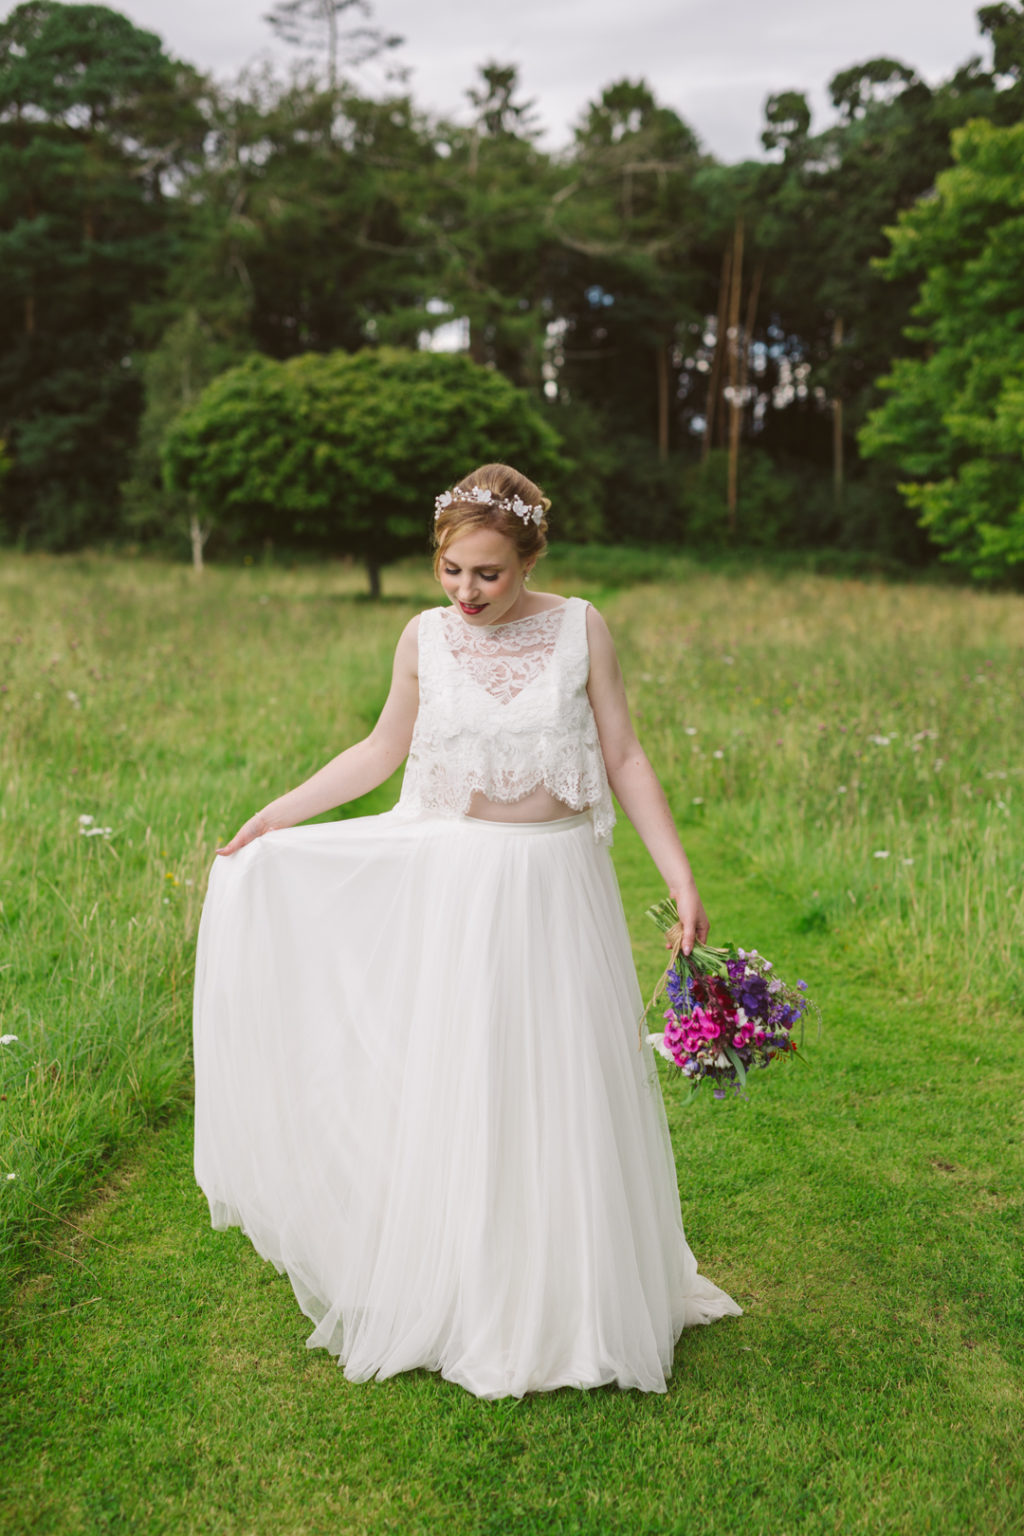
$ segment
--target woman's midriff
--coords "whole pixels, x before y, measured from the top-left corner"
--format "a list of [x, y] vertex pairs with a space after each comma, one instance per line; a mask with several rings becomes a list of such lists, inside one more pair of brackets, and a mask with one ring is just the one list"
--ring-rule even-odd
[[541, 822], [558, 820], [575, 815], [575, 809], [554, 797], [545, 787], [541, 786], [519, 800], [509, 803], [495, 802], [478, 792], [473, 795], [467, 814], [472, 818], [491, 821], [512, 822]]

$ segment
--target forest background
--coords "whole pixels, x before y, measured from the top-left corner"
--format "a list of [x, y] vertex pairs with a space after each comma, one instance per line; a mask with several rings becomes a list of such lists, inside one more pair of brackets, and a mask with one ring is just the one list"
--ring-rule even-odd
[[[27, 550], [122, 546], [221, 558], [274, 550], [363, 553], [344, 484], [314, 516], [283, 494], [211, 506], [168, 463], [168, 444], [215, 378], [255, 357], [278, 363], [311, 354], [461, 353], [521, 391], [546, 423], [561, 535], [571, 540], [838, 551], [884, 568], [948, 559], [974, 579], [1015, 581], [1024, 565], [1024, 15], [1015, 2], [978, 10], [980, 54], [932, 87], [903, 61], [879, 57], [840, 71], [829, 84], [838, 121], [814, 135], [806, 97], [786, 91], [765, 103], [764, 159], [726, 166], [704, 151], [690, 126], [641, 81], [619, 80], [594, 93], [567, 151], [546, 152], [512, 64], [484, 63], [470, 92], [474, 121], [462, 126], [425, 113], [406, 93], [361, 93], [354, 66], [395, 43], [376, 31], [357, 0], [288, 0], [269, 20], [315, 57], [284, 78], [267, 66], [228, 86], [214, 84], [112, 8], [29, 0], [0, 23], [0, 539]], [[382, 384], [381, 413], [395, 421], [407, 406], [403, 382]], [[458, 386], [468, 400], [476, 387], [469, 369]]]

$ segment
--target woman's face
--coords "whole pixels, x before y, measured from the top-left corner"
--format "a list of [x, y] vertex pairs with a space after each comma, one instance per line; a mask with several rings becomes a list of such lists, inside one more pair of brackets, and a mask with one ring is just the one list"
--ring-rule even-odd
[[439, 579], [445, 592], [469, 624], [480, 626], [518, 618], [525, 580], [533, 562], [523, 563], [509, 537], [492, 528], [476, 528], [452, 540], [439, 564]]

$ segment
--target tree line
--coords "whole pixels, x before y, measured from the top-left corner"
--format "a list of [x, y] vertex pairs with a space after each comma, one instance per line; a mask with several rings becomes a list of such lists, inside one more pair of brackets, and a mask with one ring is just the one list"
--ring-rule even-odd
[[[911, 562], [944, 555], [978, 578], [1010, 578], [1024, 566], [1024, 17], [1017, 2], [980, 8], [979, 41], [989, 49], [934, 86], [903, 61], [881, 57], [838, 72], [828, 86], [837, 120], [815, 133], [806, 97], [790, 90], [766, 101], [762, 158], [726, 166], [707, 153], [686, 121], [641, 81], [613, 81], [584, 108], [567, 149], [547, 151], [514, 66], [487, 62], [468, 86], [469, 122], [453, 123], [418, 108], [400, 74], [372, 93], [358, 86], [360, 60], [402, 57], [356, 0], [281, 0], [269, 18], [284, 38], [316, 50], [285, 77], [265, 66], [224, 87], [167, 54], [160, 40], [109, 7], [28, 0], [0, 23], [0, 537], [26, 547], [61, 549], [125, 538], [164, 547], [250, 547], [255, 540], [330, 549], [353, 543], [377, 565], [399, 544], [367, 545], [374, 475], [355, 471], [364, 439], [292, 455], [300, 477], [283, 484], [264, 448], [286, 417], [294, 444], [336, 387], [349, 402], [355, 377], [377, 390], [378, 408], [364, 398], [365, 451], [380, 454], [389, 419], [410, 463], [444, 466], [429, 444], [444, 430], [457, 476], [466, 420], [493, 426], [492, 403], [460, 410], [480, 392], [480, 368], [509, 388], [515, 441], [536, 444], [558, 495], [562, 534], [582, 538], [849, 549]], [[224, 459], [227, 431], [238, 477], [230, 482], [202, 462], [203, 441]], [[411, 538], [406, 484], [383, 516]], [[310, 353], [336, 361], [273, 371]], [[431, 345], [454, 345], [465, 354], [457, 368]], [[343, 358], [377, 354], [354, 374]], [[424, 413], [416, 442], [407, 421]]]

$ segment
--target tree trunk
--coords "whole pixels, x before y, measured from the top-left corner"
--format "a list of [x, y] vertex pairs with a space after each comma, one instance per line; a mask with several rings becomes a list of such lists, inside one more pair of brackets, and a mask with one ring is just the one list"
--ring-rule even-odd
[[[832, 401], [833, 421], [833, 494], [835, 511], [840, 511], [842, 506], [844, 490], [843, 401], [837, 392]], [[844, 324], [842, 317], [836, 316], [834, 320], [832, 339], [834, 357], [843, 344]]]
[[723, 351], [726, 344], [726, 332], [732, 256], [731, 249], [727, 246], [723, 253], [715, 343], [709, 379], [708, 394], [701, 457], [701, 463], [707, 462], [713, 443], [713, 436], [721, 379]]
[[194, 509], [190, 512], [189, 523], [189, 530], [192, 554], [192, 562], [193, 570], [198, 574], [202, 573], [204, 567], [203, 550], [208, 537], [208, 529], [204, 528], [198, 515]]
[[375, 556], [368, 555], [365, 562], [369, 584], [369, 595], [374, 601], [381, 597], [381, 563]]
[[742, 409], [739, 397], [739, 356], [740, 342], [739, 327], [744, 237], [743, 215], [738, 215], [735, 225], [729, 310], [729, 376], [730, 398], [728, 482], [727, 502], [728, 506], [728, 525], [730, 533], [735, 533], [738, 498], [738, 462]]
[[748, 382], [751, 344], [756, 317], [757, 308], [763, 277], [763, 263], [758, 263], [749, 294], [742, 339], [742, 349], [740, 355], [739, 380], [740, 409], [741, 419], [746, 406], [746, 395]]
[[670, 374], [667, 344], [657, 348], [656, 356], [658, 399], [658, 460], [663, 463], [667, 461], [669, 446], [669, 388]]

